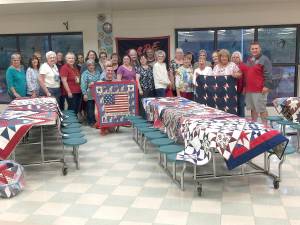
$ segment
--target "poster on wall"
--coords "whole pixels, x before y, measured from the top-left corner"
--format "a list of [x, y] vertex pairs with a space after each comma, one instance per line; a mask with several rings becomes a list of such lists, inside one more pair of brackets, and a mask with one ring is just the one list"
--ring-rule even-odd
[[168, 63], [170, 59], [169, 60], [170, 54], [170, 36], [162, 36], [160, 37], [155, 37], [135, 38], [127, 38], [117, 37], [116, 40], [116, 45], [117, 53], [118, 53], [120, 57], [122, 57], [126, 54], [128, 54], [129, 49], [136, 49], [137, 52], [139, 56], [143, 54], [145, 54], [147, 49], [152, 48], [154, 51], [161, 50], [165, 51], [166, 55], [166, 62]]

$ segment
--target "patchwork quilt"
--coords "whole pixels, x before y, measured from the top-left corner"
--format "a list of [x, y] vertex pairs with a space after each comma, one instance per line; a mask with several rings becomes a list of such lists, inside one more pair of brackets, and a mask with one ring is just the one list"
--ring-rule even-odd
[[261, 124], [252, 122], [247, 120], [225, 112], [181, 98], [148, 98], [143, 100], [143, 104], [146, 110], [149, 120], [156, 121], [157, 127], [164, 129], [170, 138], [177, 140], [177, 142], [183, 141], [185, 146], [185, 150], [177, 155], [177, 159], [187, 161], [199, 165], [203, 165], [209, 162], [212, 157], [212, 151], [216, 149], [223, 157], [226, 162], [228, 168], [232, 169], [250, 160], [263, 152], [273, 149], [278, 157], [281, 158], [284, 152], [288, 140], [277, 131], [269, 128]]
[[288, 97], [286, 98], [277, 98], [273, 100], [273, 104], [276, 110], [279, 114], [283, 116], [288, 120], [298, 123], [300, 123], [300, 97]]
[[[57, 116], [59, 110], [55, 99], [50, 97], [41, 97], [43, 98], [21, 99], [15, 100], [10, 103], [7, 108], [0, 116], [0, 159], [3, 160], [8, 158], [18, 144], [30, 129], [33, 125], [40, 124], [45, 124], [51, 120], [55, 120]], [[53, 108], [56, 107], [56, 112], [51, 110], [47, 113], [46, 108]], [[36, 110], [40, 108], [40, 111]]]
[[126, 81], [114, 81], [112, 82], [99, 82], [95, 83], [92, 87], [92, 91], [95, 101], [98, 112], [99, 122], [100, 127], [113, 127], [123, 125], [130, 125], [131, 123], [126, 118], [126, 116], [131, 115], [137, 115], [138, 111], [138, 98], [136, 82]]
[[199, 75], [196, 80], [197, 84], [196, 90], [195, 101], [201, 104], [204, 104], [210, 107], [218, 109], [233, 114], [237, 114], [237, 92], [236, 79], [231, 76], [205, 76]]

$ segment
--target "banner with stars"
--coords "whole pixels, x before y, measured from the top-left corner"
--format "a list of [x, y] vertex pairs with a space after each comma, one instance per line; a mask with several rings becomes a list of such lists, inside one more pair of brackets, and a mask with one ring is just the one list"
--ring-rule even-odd
[[138, 111], [138, 98], [136, 82], [130, 81], [113, 81], [111, 82], [96, 82], [92, 87], [92, 91], [95, 101], [98, 112], [98, 121], [101, 128], [108, 127], [112, 127], [132, 124], [126, 118], [126, 116], [131, 115], [137, 115]]
[[207, 76], [199, 75], [196, 80], [198, 85], [196, 89], [195, 101], [201, 104], [207, 105], [207, 106], [227, 112], [233, 114], [237, 115], [237, 92], [236, 79], [231, 76]]

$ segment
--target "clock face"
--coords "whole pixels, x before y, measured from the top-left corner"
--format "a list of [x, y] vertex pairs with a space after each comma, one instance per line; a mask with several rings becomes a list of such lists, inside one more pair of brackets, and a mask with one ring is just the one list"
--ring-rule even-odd
[[110, 23], [106, 22], [103, 24], [103, 31], [106, 33], [111, 33], [112, 31], [112, 25]]

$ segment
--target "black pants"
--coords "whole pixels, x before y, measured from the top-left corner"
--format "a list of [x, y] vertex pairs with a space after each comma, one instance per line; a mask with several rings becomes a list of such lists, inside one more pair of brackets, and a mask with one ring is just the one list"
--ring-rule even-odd
[[93, 125], [96, 123], [95, 114], [95, 101], [93, 100], [88, 100], [86, 105], [87, 117], [87, 121], [88, 125], [92, 126]]
[[143, 91], [143, 95], [139, 95], [139, 115], [146, 119], [146, 115], [145, 110], [142, 103], [142, 99], [145, 98], [151, 97], [155, 97], [155, 90], [145, 90], [147, 91]]
[[72, 98], [67, 97], [68, 109], [69, 110], [74, 110], [75, 114], [77, 115], [80, 109], [81, 104], [82, 94], [80, 93], [73, 93], [72, 96]]

